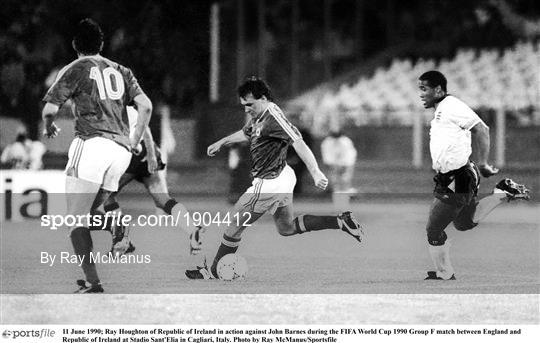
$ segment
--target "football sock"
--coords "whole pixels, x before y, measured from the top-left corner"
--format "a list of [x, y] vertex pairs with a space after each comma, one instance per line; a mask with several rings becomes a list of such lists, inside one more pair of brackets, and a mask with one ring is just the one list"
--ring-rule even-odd
[[192, 233], [194, 228], [188, 225], [191, 222], [185, 216], [188, 212], [185, 206], [173, 199], [169, 199], [163, 207], [163, 209], [167, 214], [172, 216], [176, 221], [177, 217], [180, 224], [180, 226], [188, 235]]
[[337, 216], [324, 216], [306, 215], [302, 215], [295, 218], [293, 221], [297, 235], [306, 232], [323, 230], [330, 229], [340, 229], [342, 225], [341, 224]]
[[104, 205], [104, 208], [105, 212], [115, 211], [120, 209], [120, 206], [118, 202], [114, 201], [115, 202]]
[[82, 264], [81, 264], [86, 280], [93, 285], [99, 284], [100, 282], [94, 262], [91, 260], [90, 255], [93, 249], [93, 244], [90, 232], [86, 227], [78, 227], [71, 230], [70, 236], [74, 251], [80, 261], [82, 258]]
[[473, 223], [477, 223], [486, 218], [488, 214], [492, 212], [495, 208], [505, 202], [507, 199], [506, 193], [502, 192], [496, 188], [494, 193], [485, 197], [479, 201], [477, 205], [475, 213], [474, 212]]
[[214, 277], [217, 277], [217, 265], [220, 259], [224, 256], [228, 254], [235, 253], [238, 249], [241, 238], [233, 238], [228, 236], [224, 234], [220, 245], [214, 259], [210, 270]]
[[451, 278], [454, 274], [454, 270], [450, 261], [450, 252], [449, 254], [450, 242], [448, 241], [443, 245], [437, 246], [429, 245], [429, 251], [433, 262], [435, 267], [437, 276], [443, 279], [447, 280]]
[[[110, 217], [109, 218], [105, 218], [105, 213], [99, 210], [94, 210], [90, 213], [91, 215], [91, 220], [89, 223], [85, 223], [90, 231], [94, 231], [105, 230], [110, 231], [112, 221]], [[100, 221], [99, 225], [95, 219], [100, 219]]]
[[162, 209], [166, 214], [170, 215], [172, 214], [172, 210], [177, 203], [178, 205], [178, 202], [174, 199], [169, 199], [165, 204]]
[[[111, 230], [112, 223], [112, 219], [109, 219], [111, 220], [107, 223], [107, 227], [104, 229], [111, 231], [113, 237], [119, 239], [123, 238], [125, 229], [122, 225], [116, 225], [114, 226], [114, 230]], [[117, 215], [121, 215], [121, 209], [119, 203], [116, 201], [113, 202], [105, 205], [104, 204], [104, 208], [105, 212], [112, 212], [116, 214]]]
[[105, 214], [99, 211], [96, 211], [91, 214], [92, 215], [92, 219], [91, 223], [88, 223], [88, 230], [93, 231], [105, 230], [111, 232], [112, 236], [122, 235], [124, 230], [121, 222], [121, 211], [109, 211]]

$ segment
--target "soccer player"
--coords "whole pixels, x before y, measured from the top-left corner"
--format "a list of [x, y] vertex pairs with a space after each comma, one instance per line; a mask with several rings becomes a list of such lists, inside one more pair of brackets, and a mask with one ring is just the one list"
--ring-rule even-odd
[[253, 77], [246, 80], [238, 89], [240, 101], [251, 120], [240, 130], [214, 143], [207, 148], [207, 154], [212, 157], [224, 146], [249, 140], [252, 165], [251, 171], [254, 178], [252, 185], [240, 198], [234, 207], [234, 213], [244, 219], [237, 225], [231, 225], [226, 228], [216, 255], [210, 268], [206, 266], [186, 271], [186, 276], [191, 279], [208, 279], [217, 277], [217, 263], [223, 256], [237, 251], [243, 230], [267, 212], [272, 214], [279, 234], [286, 236], [327, 229], [342, 230], [361, 242], [363, 235], [363, 229], [353, 217], [351, 212], [344, 212], [336, 216], [302, 215], [293, 219], [293, 210], [292, 195], [296, 180], [294, 172], [285, 162], [288, 148], [291, 144], [306, 165], [314, 181], [315, 186], [323, 190], [328, 186], [328, 179], [321, 171], [313, 154], [304, 142], [296, 127], [289, 122], [281, 110], [272, 100], [271, 91], [265, 82], [258, 78]]
[[[183, 219], [187, 210], [184, 205], [178, 202], [169, 195], [165, 175], [166, 164], [162, 162], [160, 149], [154, 141], [150, 128], [147, 127], [143, 135], [143, 140], [137, 150], [132, 152], [131, 161], [124, 175], [120, 178], [118, 191], [111, 194], [104, 204], [104, 211], [107, 212], [111, 211], [117, 213], [121, 212], [119, 203], [116, 198], [117, 193], [133, 180], [143, 183], [146, 189], [151, 196], [157, 208], [162, 209], [166, 214]], [[129, 238], [125, 227], [119, 226], [112, 228], [113, 242], [112, 253], [121, 255], [136, 250]], [[195, 256], [200, 250], [202, 228], [193, 226], [187, 222], [180, 226], [188, 233], [190, 240], [190, 253]], [[127, 110], [130, 126], [130, 132], [135, 133], [135, 128], [138, 122], [138, 113], [135, 108], [128, 106]]]
[[[434, 117], [431, 122], [430, 137], [430, 149], [433, 168], [436, 172], [434, 194], [435, 198], [431, 208], [426, 229], [429, 251], [435, 267], [435, 271], [429, 271], [426, 280], [455, 280], [454, 270], [450, 261], [449, 246], [445, 229], [452, 222], [457, 230], [464, 231], [472, 229], [495, 208], [503, 202], [518, 199], [529, 200], [529, 190], [509, 179], [503, 179], [496, 186], [492, 194], [478, 201], [477, 197], [480, 180], [480, 176], [489, 177], [498, 173], [498, 169], [488, 164], [490, 136], [488, 127], [469, 106], [454, 96], [447, 93], [447, 81], [444, 75], [437, 71], [428, 71], [419, 77], [418, 85], [421, 99], [425, 108], [434, 108]], [[471, 161], [472, 143], [476, 150], [478, 162]]]
[[[103, 34], [99, 25], [91, 19], [84, 19], [78, 23], [72, 45], [79, 57], [60, 71], [54, 83], [43, 98], [46, 103], [42, 112], [44, 124], [44, 135], [49, 138], [55, 138], [60, 131], [53, 121], [59, 109], [66, 101], [71, 100], [75, 121], [75, 137], [69, 149], [69, 159], [66, 168], [66, 182], [67, 210], [69, 214], [85, 216], [101, 205], [110, 194], [117, 190], [119, 180], [129, 164], [131, 157], [130, 150], [136, 149], [149, 121], [152, 111], [152, 104], [139, 85], [131, 70], [100, 55], [103, 45]], [[80, 279], [77, 283], [80, 287], [77, 293], [101, 293], [103, 289], [94, 263], [90, 258], [93, 246], [89, 228], [93, 223], [87, 223], [87, 226], [70, 227], [70, 237], [75, 253], [82, 262], [82, 267], [86, 281]], [[139, 124], [130, 140], [126, 105], [135, 103], [139, 111]]]

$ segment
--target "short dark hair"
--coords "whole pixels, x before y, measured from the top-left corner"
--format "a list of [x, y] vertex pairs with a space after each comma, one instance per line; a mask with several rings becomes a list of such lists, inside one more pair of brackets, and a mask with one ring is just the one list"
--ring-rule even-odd
[[87, 18], [80, 21], [77, 26], [75, 34], [73, 39], [76, 51], [79, 53], [87, 55], [97, 54], [101, 52], [102, 45], [103, 41], [103, 33], [99, 25], [92, 19]]
[[434, 88], [441, 85], [441, 89], [445, 92], [447, 91], [447, 79], [441, 72], [433, 70], [423, 73], [419, 78], [420, 81], [427, 81], [428, 85], [432, 88]]
[[245, 98], [249, 94], [251, 93], [255, 99], [259, 99], [264, 95], [268, 100], [273, 101], [270, 88], [265, 81], [257, 77], [253, 76], [246, 79], [238, 88], [238, 93], [239, 97]]

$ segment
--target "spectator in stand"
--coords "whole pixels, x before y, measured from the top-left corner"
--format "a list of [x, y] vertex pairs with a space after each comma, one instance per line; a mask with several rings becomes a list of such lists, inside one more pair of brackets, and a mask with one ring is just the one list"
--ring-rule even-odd
[[32, 141], [28, 136], [26, 128], [20, 126], [15, 141], [7, 146], [2, 152], [0, 159], [1, 163], [11, 169], [25, 169], [38, 170], [43, 168], [42, 157], [46, 150], [44, 144], [38, 141]]
[[333, 190], [332, 195], [335, 207], [338, 208], [348, 205], [351, 194], [356, 193], [356, 189], [352, 187], [352, 180], [354, 173], [354, 167], [356, 162], [357, 152], [351, 139], [345, 135], [339, 130], [333, 129], [328, 137], [324, 139], [321, 145], [321, 151], [323, 162], [329, 168], [330, 184]]

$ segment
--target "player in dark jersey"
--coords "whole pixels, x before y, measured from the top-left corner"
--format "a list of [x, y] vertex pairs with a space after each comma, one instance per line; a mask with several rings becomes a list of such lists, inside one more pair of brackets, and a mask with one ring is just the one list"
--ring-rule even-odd
[[209, 269], [206, 265], [186, 272], [186, 276], [191, 279], [208, 279], [217, 277], [217, 263], [224, 255], [237, 252], [243, 230], [267, 212], [272, 213], [278, 231], [282, 236], [287, 236], [328, 229], [342, 230], [361, 242], [363, 235], [363, 229], [349, 211], [333, 216], [303, 215], [293, 218], [292, 194], [296, 181], [295, 174], [286, 163], [287, 149], [291, 144], [313, 177], [315, 186], [323, 190], [328, 186], [328, 179], [320, 170], [313, 154], [304, 142], [296, 127], [291, 124], [277, 105], [273, 103], [269, 87], [263, 80], [254, 77], [245, 81], [238, 89], [238, 95], [246, 113], [252, 118], [242, 129], [216, 142], [208, 147], [207, 154], [212, 157], [224, 146], [244, 141], [249, 141], [252, 161], [252, 174], [254, 178], [252, 186], [243, 194], [235, 205], [234, 212], [239, 216], [247, 219], [236, 226], [228, 226], [212, 264]]
[[[55, 138], [61, 130], [53, 123], [59, 108], [70, 99], [75, 119], [75, 138], [69, 149], [69, 160], [66, 169], [66, 184], [67, 210], [70, 215], [85, 216], [101, 205], [118, 187], [118, 181], [128, 166], [131, 156], [130, 150], [137, 147], [148, 124], [152, 111], [152, 104], [139, 85], [131, 70], [100, 55], [103, 45], [103, 34], [98, 24], [90, 19], [83, 19], [77, 26], [72, 44], [79, 57], [60, 71], [56, 80], [43, 99], [46, 103], [42, 112], [44, 123], [44, 135], [49, 138]], [[82, 267], [86, 280], [76, 282], [80, 287], [77, 293], [95, 293], [103, 291], [94, 263], [91, 258], [92, 240], [89, 229], [96, 223], [85, 223], [86, 225], [71, 228], [70, 237], [75, 253], [82, 262]], [[134, 103], [139, 111], [140, 123], [130, 140], [126, 105]]]
[[[166, 164], [162, 162], [160, 149], [154, 141], [150, 128], [147, 127], [144, 134], [140, 149], [132, 153], [130, 164], [124, 174], [120, 179], [119, 184], [118, 191], [111, 194], [104, 204], [103, 209], [106, 212], [112, 211], [117, 213], [121, 212], [120, 206], [117, 200], [116, 196], [126, 185], [135, 180], [143, 184], [155, 203], [156, 207], [175, 218], [184, 218], [183, 214], [187, 212], [185, 206], [177, 201], [169, 195], [165, 174]], [[115, 255], [133, 252], [135, 248], [130, 239], [129, 234], [129, 227], [117, 226], [112, 228], [113, 239], [111, 252]], [[201, 239], [202, 227], [191, 225], [189, 221], [180, 225], [182, 229], [188, 233], [190, 240], [190, 254], [195, 255], [201, 250]], [[131, 128], [135, 128], [138, 120], [138, 112], [132, 107], [128, 107], [127, 110]]]

